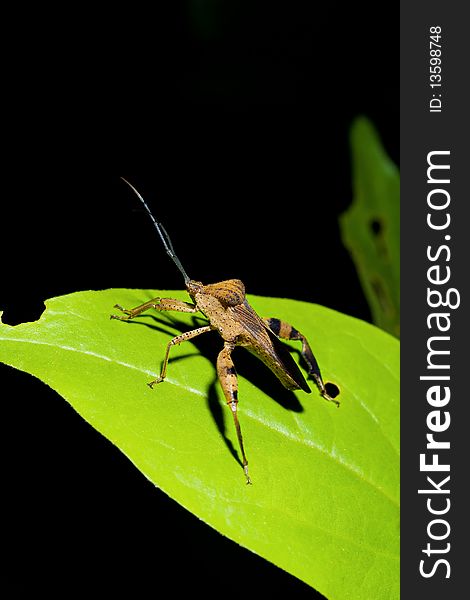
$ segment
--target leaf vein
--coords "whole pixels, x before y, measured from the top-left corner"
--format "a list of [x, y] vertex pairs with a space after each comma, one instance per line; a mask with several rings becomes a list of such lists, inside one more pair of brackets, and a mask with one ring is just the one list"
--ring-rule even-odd
[[248, 408], [244, 408], [244, 414], [268, 428], [273, 430], [297, 442], [319, 451], [335, 462], [351, 472], [356, 476], [386, 497], [393, 505], [398, 506], [398, 502], [390, 496], [380, 487], [375, 483], [367, 479], [360, 468], [346, 460], [342, 455], [338, 454], [334, 447], [332, 453], [322, 445], [308, 438], [297, 436], [278, 423], [274, 424], [273, 422], [263, 419], [260, 415], [255, 413]]

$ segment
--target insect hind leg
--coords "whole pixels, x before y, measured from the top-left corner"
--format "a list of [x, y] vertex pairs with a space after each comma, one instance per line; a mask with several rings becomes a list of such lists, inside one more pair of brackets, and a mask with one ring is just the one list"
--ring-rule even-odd
[[271, 331], [281, 339], [298, 341], [302, 342], [301, 354], [308, 367], [308, 374], [313, 377], [322, 397], [329, 401], [333, 402], [339, 407], [339, 401], [331, 397], [326, 390], [318, 363], [305, 336], [288, 323], [277, 318], [265, 318], [264, 321]]
[[238, 398], [238, 380], [234, 364], [231, 355], [235, 345], [230, 342], [225, 342], [224, 347], [219, 354], [217, 360], [217, 373], [227, 404], [231, 409], [240, 449], [242, 456], [242, 462], [247, 484], [251, 484], [251, 480], [248, 473], [248, 462], [245, 453], [240, 425], [237, 412]]

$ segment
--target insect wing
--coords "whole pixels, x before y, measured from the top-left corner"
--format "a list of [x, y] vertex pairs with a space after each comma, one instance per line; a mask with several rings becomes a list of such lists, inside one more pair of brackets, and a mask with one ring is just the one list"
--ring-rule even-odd
[[284, 343], [273, 333], [266, 327], [266, 330], [272, 343], [273, 354], [275, 354], [277, 359], [283, 366], [285, 370], [295, 382], [299, 388], [308, 393], [312, 392], [298, 366], [292, 357]]
[[286, 388], [291, 389], [301, 389], [308, 393], [312, 392], [311, 391], [302, 373], [286, 347], [272, 331], [267, 326], [264, 322], [256, 313], [246, 300], [244, 303], [231, 308], [232, 310], [246, 329], [257, 342], [257, 344], [247, 348], [259, 357], [276, 375]]

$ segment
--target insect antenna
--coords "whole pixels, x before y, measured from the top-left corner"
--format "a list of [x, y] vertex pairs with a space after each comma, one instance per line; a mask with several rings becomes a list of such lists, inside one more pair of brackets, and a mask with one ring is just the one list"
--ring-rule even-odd
[[184, 277], [185, 284], [187, 284], [190, 280], [175, 252], [169, 236], [162, 224], [156, 220], [147, 204], [141, 195], [132, 184], [122, 177], [121, 178], [134, 192], [143, 205], [151, 219], [162, 241], [167, 254], [173, 261]]

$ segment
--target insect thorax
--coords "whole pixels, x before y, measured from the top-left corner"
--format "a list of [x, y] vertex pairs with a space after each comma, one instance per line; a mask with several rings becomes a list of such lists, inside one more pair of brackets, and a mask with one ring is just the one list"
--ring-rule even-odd
[[[242, 282], [238, 280], [229, 280], [226, 282], [222, 282], [218, 284], [211, 284], [203, 287], [201, 291], [196, 292], [193, 297], [198, 308], [208, 319], [213, 326], [218, 330], [223, 339], [229, 341], [233, 341], [244, 332], [243, 326], [235, 319], [231, 313], [231, 307], [244, 302], [244, 287]], [[240, 293], [241, 289], [240, 285], [243, 286], [243, 294]]]

